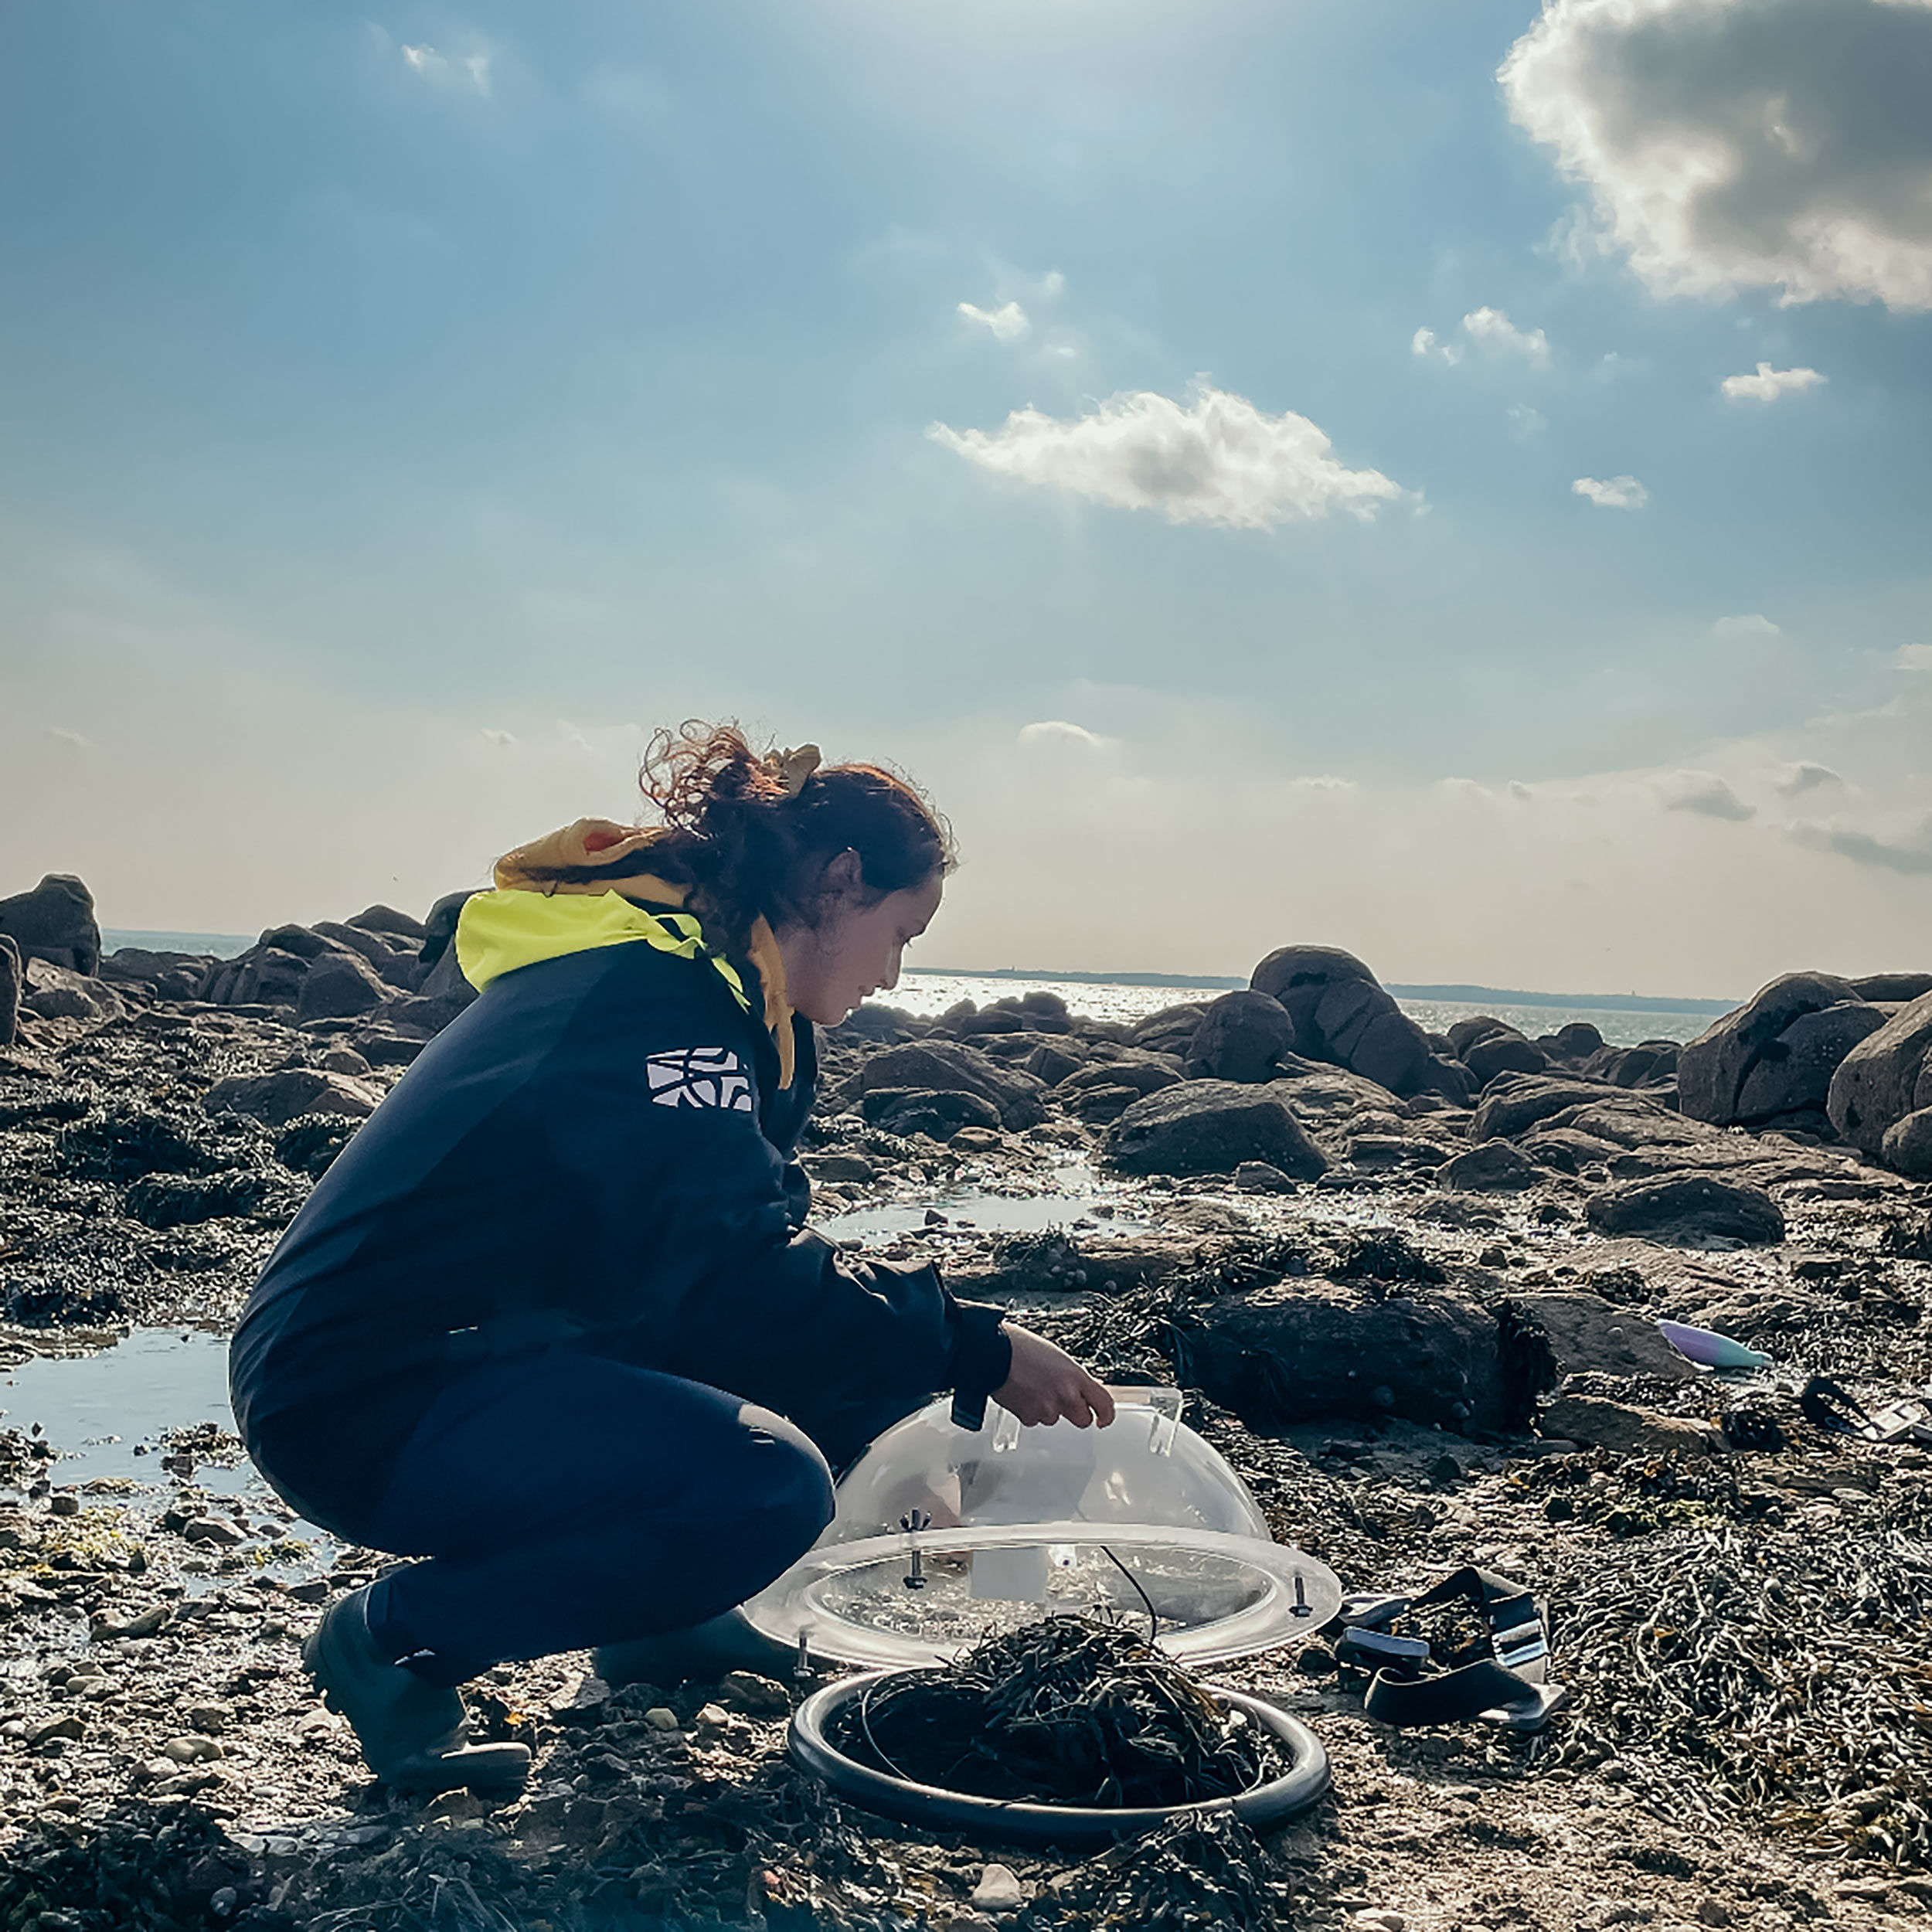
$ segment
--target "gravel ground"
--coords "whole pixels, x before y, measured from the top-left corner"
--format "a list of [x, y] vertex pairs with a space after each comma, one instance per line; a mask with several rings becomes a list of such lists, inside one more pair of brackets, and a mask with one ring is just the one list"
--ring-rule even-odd
[[[406, 1801], [370, 1784], [343, 1724], [319, 1709], [298, 1665], [299, 1643], [332, 1595], [368, 1579], [376, 1558], [301, 1536], [272, 1497], [241, 1484], [233, 1440], [209, 1424], [153, 1442], [151, 1476], [63, 1478], [77, 1443], [48, 1442], [25, 1413], [0, 1417], [0, 1928], [15, 1932], [250, 1925], [369, 1932], [434, 1926], [557, 1932], [602, 1926], [1304, 1927], [1330, 1928], [1882, 1926], [1920, 1921], [1932, 1896], [1932, 1674], [1924, 1644], [1932, 1576], [1927, 1454], [1825, 1435], [1798, 1410], [1803, 1372], [1825, 1369], [1869, 1399], [1905, 1394], [1932, 1376], [1927, 1196], [1832, 1155], [1777, 1148], [1788, 1237], [1781, 1246], [1698, 1251], [1584, 1233], [1587, 1181], [1560, 1175], [1512, 1196], [1445, 1196], [1403, 1168], [1280, 1194], [1236, 1193], [1226, 1176], [1104, 1187], [1081, 1178], [1099, 1131], [1058, 1107], [1040, 1128], [953, 1145], [894, 1138], [835, 1111], [814, 1149], [826, 1213], [902, 1209], [874, 1245], [937, 1253], [969, 1290], [1002, 1298], [1122, 1379], [1172, 1378], [1175, 1344], [1225, 1296], [1286, 1273], [1345, 1279], [1371, 1236], [1370, 1280], [1412, 1258], [1487, 1302], [1589, 1294], [1634, 1332], [1661, 1314], [1722, 1327], [1774, 1355], [1778, 1367], [1726, 1384], [1571, 1362], [1559, 1396], [1592, 1396], [1655, 1429], [1749, 1406], [1783, 1446], [1744, 1452], [1658, 1435], [1621, 1448], [1515, 1434], [1478, 1442], [1401, 1419], [1253, 1427], [1199, 1395], [1189, 1417], [1250, 1480], [1279, 1535], [1330, 1563], [1352, 1588], [1410, 1590], [1471, 1560], [1522, 1577], [1549, 1599], [1555, 1675], [1573, 1696], [1543, 1735], [1529, 1740], [1476, 1725], [1402, 1733], [1372, 1723], [1320, 1640], [1219, 1672], [1313, 1723], [1334, 1759], [1335, 1794], [1266, 1842], [1233, 1825], [1192, 1828], [1077, 1861], [936, 1840], [852, 1811], [788, 1766], [784, 1723], [796, 1687], [755, 1680], [607, 1691], [580, 1655], [496, 1671], [473, 1698], [480, 1729], [533, 1743], [536, 1773], [519, 1799]], [[0, 1063], [0, 1342], [6, 1360], [97, 1349], [134, 1325], [222, 1328], [347, 1123], [267, 1127], [200, 1106], [215, 1080], [355, 1051], [345, 1027], [296, 1029], [274, 1015], [135, 1002], [121, 1020], [40, 1022]], [[989, 1860], [1015, 1875], [1020, 1903], [982, 1910]], [[828, 1056], [835, 1085], [868, 1050], [841, 1039]], [[379, 1088], [401, 1070], [341, 1063]], [[1060, 1219], [1053, 1239], [997, 1230]], [[1438, 1110], [1425, 1124], [1437, 1141], [1461, 1128]]]

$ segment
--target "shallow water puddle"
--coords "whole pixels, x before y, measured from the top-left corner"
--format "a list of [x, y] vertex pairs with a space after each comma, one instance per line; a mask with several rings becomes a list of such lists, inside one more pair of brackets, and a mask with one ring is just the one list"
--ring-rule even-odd
[[[157, 1486], [166, 1480], [158, 1465], [162, 1432], [209, 1421], [232, 1433], [234, 1425], [227, 1396], [227, 1339], [223, 1335], [172, 1329], [136, 1330], [111, 1347], [87, 1355], [36, 1356], [0, 1376], [0, 1413], [8, 1427], [28, 1430], [36, 1422], [61, 1453], [54, 1472], [62, 1484], [104, 1476], [131, 1478]], [[224, 1470], [198, 1461], [197, 1480], [209, 1488], [241, 1490], [253, 1474], [247, 1467]]]
[[[1138, 1213], [1128, 1210], [1139, 1205], [1125, 1189], [1100, 1181], [1083, 1163], [1063, 1169], [1054, 1185], [1044, 1192], [1002, 1192], [973, 1185], [921, 1188], [903, 1197], [820, 1219], [813, 1225], [835, 1240], [862, 1240], [917, 1232], [979, 1230], [1001, 1233], [1042, 1232], [1051, 1227], [1068, 1227], [1083, 1219], [1124, 1233], [1144, 1233], [1149, 1223]], [[925, 1216], [932, 1209], [947, 1217], [937, 1228], [928, 1226]]]

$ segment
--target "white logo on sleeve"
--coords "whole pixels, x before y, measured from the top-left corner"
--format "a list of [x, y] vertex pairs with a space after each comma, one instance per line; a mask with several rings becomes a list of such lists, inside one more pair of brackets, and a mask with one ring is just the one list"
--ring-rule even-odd
[[720, 1047], [699, 1047], [654, 1053], [647, 1057], [646, 1069], [653, 1102], [662, 1106], [709, 1107], [748, 1113], [755, 1111], [752, 1084], [743, 1062], [736, 1052]]

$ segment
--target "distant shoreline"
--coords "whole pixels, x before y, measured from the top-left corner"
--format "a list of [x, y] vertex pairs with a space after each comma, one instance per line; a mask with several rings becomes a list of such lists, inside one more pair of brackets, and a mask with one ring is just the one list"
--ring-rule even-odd
[[[1636, 1012], [1667, 1012], [1720, 1015], [1733, 1011], [1743, 1002], [1652, 996], [1554, 993], [1467, 985], [1429, 985], [1388, 984], [1385, 990], [1402, 999]], [[908, 965], [904, 972], [925, 977], [966, 978], [1226, 991], [1247, 986], [1246, 977], [1026, 970], [1012, 968], [992, 969]], [[255, 936], [106, 928], [102, 937], [108, 952], [122, 947], [233, 957], [257, 943]]]
[[[1385, 983], [1385, 991], [1403, 999], [1621, 1012], [1726, 1014], [1742, 1005], [1743, 1001], [1624, 995], [1555, 993], [1469, 985], [1430, 985]], [[1246, 977], [1037, 971], [1016, 968], [975, 969], [908, 965], [906, 974], [932, 977], [988, 978], [1085, 985], [1103, 984], [1225, 991], [1247, 986]]]

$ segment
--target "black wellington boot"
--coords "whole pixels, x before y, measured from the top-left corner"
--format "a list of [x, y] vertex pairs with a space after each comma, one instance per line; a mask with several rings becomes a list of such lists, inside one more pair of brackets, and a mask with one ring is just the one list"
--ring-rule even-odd
[[332, 1605], [304, 1647], [303, 1662], [328, 1707], [349, 1720], [376, 1778], [398, 1788], [432, 1793], [465, 1787], [498, 1788], [520, 1784], [528, 1772], [531, 1753], [522, 1743], [468, 1744], [464, 1740], [465, 1711], [457, 1690], [433, 1685], [383, 1656], [370, 1634], [366, 1612], [369, 1586], [346, 1595]]

